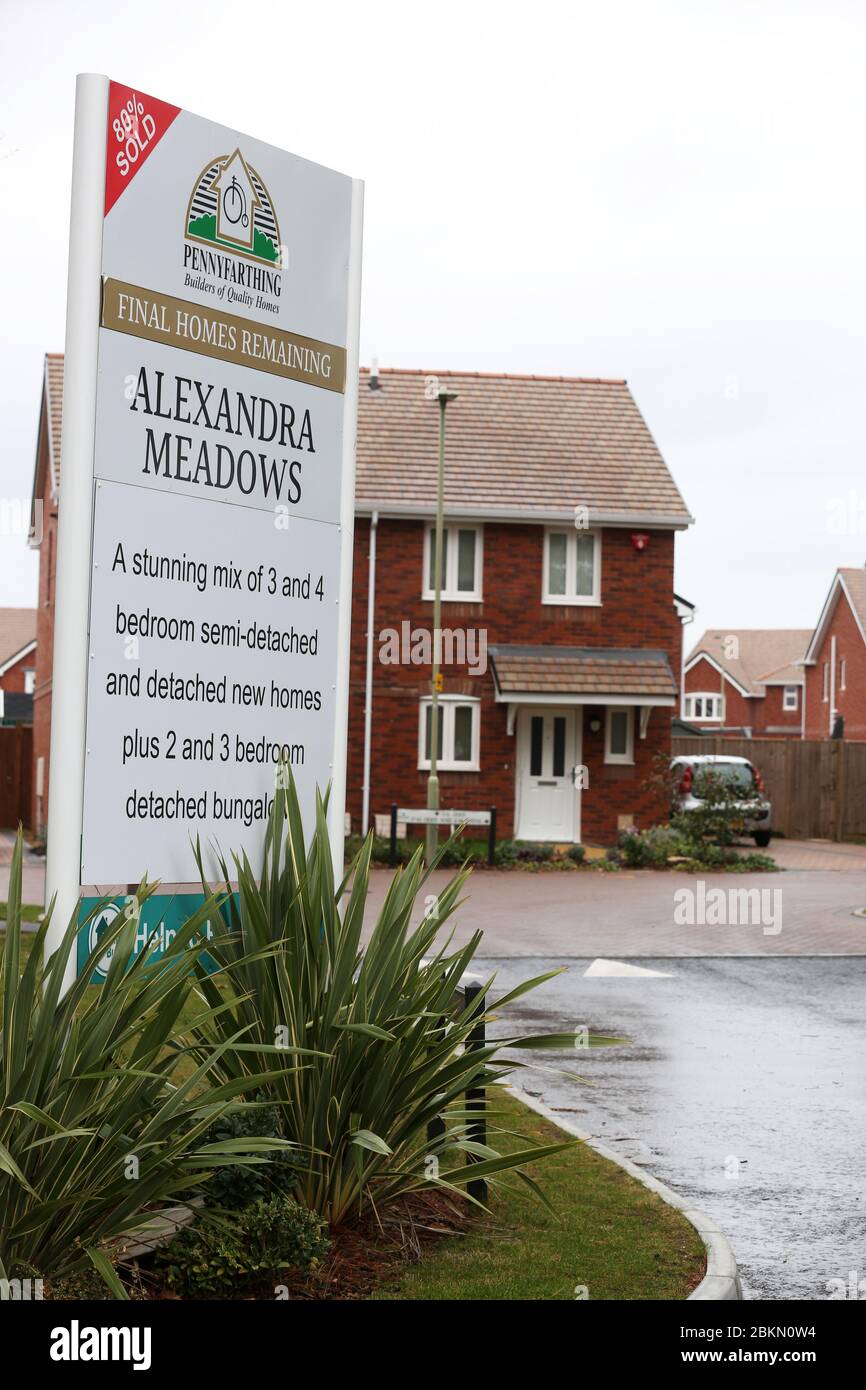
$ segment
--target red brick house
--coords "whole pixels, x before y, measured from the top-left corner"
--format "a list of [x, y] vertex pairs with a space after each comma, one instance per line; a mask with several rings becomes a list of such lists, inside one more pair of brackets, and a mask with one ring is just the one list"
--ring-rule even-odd
[[[447, 415], [440, 789], [442, 806], [497, 810], [499, 835], [541, 840], [613, 842], [622, 824], [646, 825], [666, 812], [661, 795], [646, 785], [656, 753], [670, 753], [671, 719], [677, 704], [682, 638], [673, 592], [674, 538], [692, 520], [625, 382], [443, 372], [441, 381], [459, 394]], [[439, 405], [425, 372], [361, 373], [350, 697], [347, 810], [356, 829], [389, 812], [392, 803], [423, 807], [426, 798], [432, 627], [431, 528], [435, 505]], [[34, 495], [46, 501], [40, 562], [34, 765], [35, 817], [42, 828], [47, 820], [54, 589], [63, 356], [46, 358]]]
[[14, 829], [20, 822], [28, 826], [32, 818], [31, 786], [33, 699], [36, 653], [36, 611], [31, 608], [1, 608], [0, 613], [0, 826]]
[[40, 549], [38, 593], [36, 616], [36, 656], [34, 684], [32, 822], [37, 833], [44, 834], [47, 821], [54, 621], [54, 598], [59, 492], [63, 378], [63, 354], [48, 354], [45, 359], [34, 478], [34, 501], [42, 501], [42, 523], [39, 538], [30, 543]]
[[0, 692], [33, 695], [35, 683], [36, 643], [36, 610], [31, 608], [0, 608]]
[[839, 715], [842, 720], [841, 735], [847, 740], [866, 741], [866, 568], [839, 568], [835, 575], [816, 627], [805, 654], [805, 738], [826, 738], [832, 735]]
[[685, 663], [681, 714], [684, 720], [709, 732], [741, 737], [802, 737], [804, 676], [802, 660], [812, 632], [805, 629], [783, 630], [728, 629], [706, 631], [696, 644]]
[[347, 808], [354, 827], [363, 828], [392, 805], [424, 806], [428, 773], [431, 665], [422, 636], [432, 628], [431, 554], [437, 471], [438, 382], [458, 395], [447, 411], [443, 641], [441, 805], [463, 809], [497, 808], [499, 835], [538, 840], [611, 843], [625, 824], [645, 826], [666, 813], [659, 793], [646, 785], [656, 754], [670, 752], [671, 719], [676, 707], [682, 637], [673, 595], [674, 537], [692, 520], [625, 382], [448, 372], [432, 378], [420, 371], [362, 372], [359, 417]]

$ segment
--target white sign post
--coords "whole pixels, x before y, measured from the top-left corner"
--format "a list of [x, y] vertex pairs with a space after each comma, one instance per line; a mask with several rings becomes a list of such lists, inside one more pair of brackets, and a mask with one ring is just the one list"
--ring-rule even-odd
[[245, 852], [258, 863], [281, 758], [290, 762], [309, 819], [316, 786], [332, 785], [329, 820], [335, 864], [341, 864], [344, 824], [362, 202], [361, 183], [98, 76], [83, 76], [77, 90], [57, 572], [47, 870], [48, 895], [56, 894], [55, 942], [80, 901], [130, 893], [144, 874], [164, 884], [142, 931], [161, 925], [169, 904], [188, 906], [199, 887], [192, 840]]

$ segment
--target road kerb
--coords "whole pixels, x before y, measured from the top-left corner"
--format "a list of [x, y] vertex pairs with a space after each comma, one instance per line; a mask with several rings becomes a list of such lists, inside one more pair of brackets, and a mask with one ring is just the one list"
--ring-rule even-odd
[[601, 1156], [613, 1162], [683, 1215], [700, 1235], [707, 1252], [707, 1268], [704, 1277], [689, 1296], [690, 1300], [730, 1301], [744, 1299], [734, 1252], [725, 1234], [712, 1218], [694, 1207], [665, 1184], [587, 1133], [514, 1083], [509, 1087], [520, 1100], [555, 1126], [585, 1143]]

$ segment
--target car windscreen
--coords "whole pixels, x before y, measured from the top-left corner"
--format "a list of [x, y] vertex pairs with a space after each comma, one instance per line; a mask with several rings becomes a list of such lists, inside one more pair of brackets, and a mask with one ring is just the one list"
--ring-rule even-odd
[[740, 791], [745, 795], [754, 795], [756, 790], [754, 771], [750, 765], [730, 763], [715, 763], [696, 767], [693, 788], [693, 793], [698, 797], [711, 791], [713, 787], [721, 784], [730, 791]]

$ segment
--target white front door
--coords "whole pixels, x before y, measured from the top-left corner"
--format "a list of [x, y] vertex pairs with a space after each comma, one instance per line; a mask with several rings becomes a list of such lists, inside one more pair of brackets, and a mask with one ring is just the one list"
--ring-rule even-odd
[[574, 770], [580, 758], [582, 708], [527, 706], [520, 710], [518, 720], [516, 811], [515, 838], [527, 840], [573, 842], [580, 840], [580, 791], [575, 787]]

